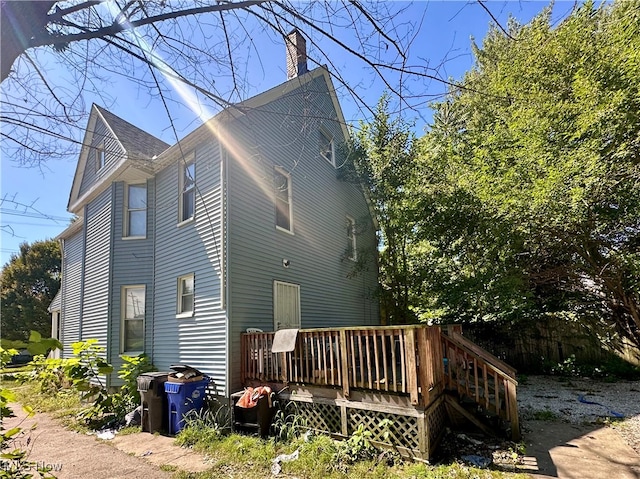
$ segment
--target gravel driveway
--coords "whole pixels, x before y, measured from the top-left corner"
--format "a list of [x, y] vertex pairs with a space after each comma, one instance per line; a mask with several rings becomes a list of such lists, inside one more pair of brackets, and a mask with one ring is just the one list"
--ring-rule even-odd
[[[618, 381], [613, 383], [585, 378], [561, 378], [545, 376], [530, 376], [519, 383], [517, 393], [520, 414], [525, 428], [527, 420], [556, 417], [561, 420], [577, 424], [600, 422], [611, 422], [616, 430], [635, 451], [640, 454], [640, 381]], [[617, 419], [618, 415], [624, 416], [622, 420]]]

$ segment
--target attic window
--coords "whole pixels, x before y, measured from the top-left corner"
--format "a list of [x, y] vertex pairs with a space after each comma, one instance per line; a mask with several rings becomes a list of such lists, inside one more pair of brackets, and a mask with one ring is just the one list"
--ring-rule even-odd
[[98, 171], [105, 167], [105, 151], [104, 144], [100, 144], [96, 149], [95, 151], [96, 165], [96, 170]]
[[184, 222], [194, 218], [195, 210], [195, 157], [192, 155], [181, 163], [180, 185], [181, 189], [180, 201], [179, 222]]
[[335, 163], [334, 142], [332, 137], [327, 133], [323, 131], [320, 131], [320, 153], [322, 157], [335, 167]]
[[276, 228], [282, 230], [293, 233], [292, 225], [291, 180], [290, 176], [283, 171], [276, 167], [274, 179], [275, 195], [276, 219]]

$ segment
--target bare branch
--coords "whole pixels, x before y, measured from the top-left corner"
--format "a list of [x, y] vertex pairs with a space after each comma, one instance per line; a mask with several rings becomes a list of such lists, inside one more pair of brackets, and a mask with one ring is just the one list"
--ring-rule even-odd
[[246, 0], [244, 1], [227, 3], [195, 8], [175, 11], [163, 14], [145, 18], [131, 22], [115, 23], [107, 27], [98, 28], [98, 29], [76, 34], [71, 34], [56, 36], [48, 35], [36, 35], [29, 42], [28, 48], [47, 45], [67, 44], [78, 41], [113, 36], [125, 31], [171, 19], [207, 13], [247, 8], [254, 5], [258, 5], [264, 3], [269, 0]]

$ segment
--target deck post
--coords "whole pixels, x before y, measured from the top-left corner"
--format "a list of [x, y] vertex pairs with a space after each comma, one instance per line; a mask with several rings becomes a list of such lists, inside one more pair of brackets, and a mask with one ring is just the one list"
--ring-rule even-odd
[[341, 359], [342, 381], [343, 395], [344, 393], [345, 398], [348, 398], [350, 394], [349, 379], [348, 355], [347, 346], [346, 332], [343, 328], [340, 331], [340, 345]]
[[427, 351], [428, 346], [429, 346], [425, 327], [422, 327], [417, 330], [417, 343], [419, 367], [418, 365], [419, 377], [418, 375], [420, 392], [421, 392], [420, 399], [421, 405], [424, 407], [428, 406], [430, 402], [430, 393], [429, 368], [433, 366], [430, 360], [431, 359]]
[[429, 436], [428, 431], [428, 425], [426, 411], [422, 411], [421, 415], [417, 418], [418, 428], [418, 436], [419, 450], [420, 454], [423, 458], [428, 457], [429, 449], [429, 445], [428, 440]]
[[406, 359], [407, 378], [408, 380], [407, 384], [409, 391], [412, 405], [418, 405], [419, 401], [418, 386], [418, 374], [416, 365], [416, 351], [415, 328], [412, 328], [405, 330], [406, 338], [406, 353], [405, 351]]
[[340, 407], [341, 419], [341, 432], [344, 437], [348, 437], [348, 413], [346, 405], [342, 404]]
[[509, 412], [509, 417], [511, 429], [511, 440], [515, 441], [519, 441], [521, 439], [520, 432], [518, 410], [517, 403], [516, 390], [516, 386], [514, 382], [507, 379], [506, 382], [506, 396], [507, 405]]

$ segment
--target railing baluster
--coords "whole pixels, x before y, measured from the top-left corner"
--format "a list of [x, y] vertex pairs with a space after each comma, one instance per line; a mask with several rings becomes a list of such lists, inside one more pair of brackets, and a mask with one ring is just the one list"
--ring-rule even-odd
[[475, 390], [475, 399], [476, 403], [479, 403], [479, 388], [478, 373], [478, 369], [477, 358], [474, 357], [473, 362], [474, 388], [475, 386], [474, 392]]
[[340, 342], [339, 346], [340, 354], [340, 368], [339, 373], [341, 380], [343, 391], [344, 396], [348, 398], [350, 394], [350, 386], [348, 370], [348, 346], [346, 332], [345, 330], [340, 330], [339, 334]]
[[378, 335], [379, 331], [374, 329], [373, 344], [374, 349], [375, 373], [375, 389], [379, 390], [381, 389], [380, 378], [379, 364], [378, 345]]
[[400, 362], [401, 372], [401, 392], [406, 393], [407, 391], [407, 380], [406, 376], [407, 372], [406, 367], [406, 350], [404, 342], [404, 330], [398, 330]]
[[322, 346], [322, 368], [324, 372], [324, 383], [329, 385], [329, 369], [327, 365], [327, 334], [323, 331], [321, 336], [322, 340], [321, 342]]
[[370, 332], [366, 331], [365, 335], [366, 343], [366, 368], [368, 384], [369, 389], [373, 389], [371, 360], [370, 345]]
[[362, 335], [362, 331], [358, 329], [357, 334], [358, 351], [359, 359], [359, 368], [360, 366], [359, 373], [360, 381], [357, 383], [359, 387], [365, 387], [364, 366], [364, 357], [362, 349], [363, 344]]
[[392, 363], [393, 385], [393, 391], [397, 392], [397, 369], [396, 352], [396, 348], [395, 331], [391, 331], [391, 347]]

